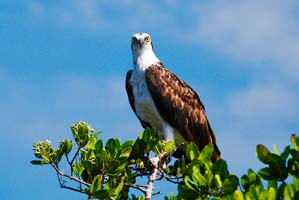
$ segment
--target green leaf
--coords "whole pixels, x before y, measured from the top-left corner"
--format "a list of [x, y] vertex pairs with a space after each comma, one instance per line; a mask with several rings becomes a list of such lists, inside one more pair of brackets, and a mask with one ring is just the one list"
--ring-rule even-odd
[[293, 198], [295, 194], [295, 193], [294, 189], [292, 185], [286, 185], [284, 189], [284, 200], [293, 200]]
[[299, 161], [296, 160], [292, 158], [293, 159], [289, 159], [288, 162], [288, 166], [287, 168], [289, 173], [294, 176], [298, 178], [299, 178]]
[[184, 178], [184, 182], [188, 188], [196, 192], [197, 192], [198, 185], [192, 180], [191, 180], [189, 176], [185, 176]]
[[175, 142], [173, 141], [167, 141], [165, 145], [163, 146], [163, 150], [164, 152], [169, 153], [173, 151], [175, 147]]
[[117, 175], [115, 174], [119, 172], [115, 170], [119, 167], [120, 163], [118, 160], [113, 160], [109, 163], [108, 170], [109, 173], [115, 175], [113, 174]]
[[282, 181], [286, 179], [288, 175], [288, 173], [285, 162], [281, 157], [275, 154], [271, 153], [268, 156], [269, 166], [270, 174], [272, 174], [277, 180]]
[[68, 155], [72, 148], [72, 144], [71, 140], [67, 140], [63, 139], [61, 143], [60, 141], [59, 149], [56, 152], [56, 156], [55, 163], [59, 163], [61, 159], [64, 154]]
[[200, 169], [200, 165], [198, 164], [194, 164], [196, 165], [192, 165], [192, 174], [191, 172], [192, 179], [196, 185], [200, 186], [202, 185], [204, 185], [202, 186], [207, 185], [207, 179], [201, 174]]
[[276, 191], [277, 187], [277, 181], [275, 180], [269, 180], [268, 183], [268, 188], [274, 188]]
[[214, 174], [218, 174], [222, 177], [225, 177], [228, 173], [228, 169], [226, 161], [222, 159], [220, 159], [216, 160], [216, 161], [212, 167], [212, 171]]
[[199, 157], [199, 151], [197, 145], [192, 142], [191, 141], [188, 145], [187, 143], [186, 150], [186, 155], [191, 162], [194, 159]]
[[110, 138], [107, 142], [105, 148], [107, 151], [111, 153], [115, 152], [116, 148], [116, 140], [112, 138]]
[[179, 193], [178, 198], [179, 199], [186, 199], [184, 200], [191, 199], [196, 199], [199, 195], [198, 196], [197, 186], [193, 184], [191, 180], [189, 185], [189, 181], [187, 175], [184, 179], [184, 183], [186, 184], [179, 183], [178, 188]]
[[171, 191], [170, 194], [169, 199], [166, 195], [164, 198], [164, 200], [177, 200], [178, 199], [176, 195], [174, 195]]
[[293, 199], [298, 200], [299, 198], [299, 191], [296, 191], [293, 197]]
[[275, 189], [271, 187], [270, 189], [269, 187], [267, 198], [267, 200], [275, 200], [276, 198], [276, 190]]
[[287, 146], [286, 146], [284, 150], [281, 154], [282, 155], [280, 155], [283, 160], [286, 161], [289, 156], [290, 152], [290, 145], [289, 145]]
[[118, 195], [122, 190], [123, 189], [124, 181], [124, 177], [121, 177], [120, 183], [119, 181], [117, 186], [118, 187], [116, 187], [114, 192]]
[[142, 136], [142, 140], [147, 144], [150, 142], [151, 132], [150, 134], [150, 129], [148, 128], [147, 127], [144, 131]]
[[199, 159], [210, 159], [213, 153], [214, 148], [213, 144], [207, 144], [202, 150], [199, 157], [201, 158]]
[[94, 177], [92, 183], [91, 187], [90, 188], [90, 192], [93, 194], [98, 191], [102, 189], [102, 175], [98, 175]]
[[53, 154], [53, 158], [54, 158], [56, 164], [58, 164], [60, 161], [64, 153], [63, 150], [64, 149], [60, 147], [60, 148], [55, 151], [55, 154]]
[[243, 175], [241, 178], [241, 183], [242, 187], [246, 190], [244, 191], [248, 191], [250, 186], [250, 184], [249, 177], [247, 175]]
[[122, 148], [121, 154], [119, 155], [120, 159], [122, 157], [129, 157], [132, 151], [132, 147], [131, 146], [127, 146], [129, 147]]
[[274, 143], [273, 146], [273, 153], [277, 155], [279, 155], [279, 153], [276, 145]]
[[233, 193], [237, 188], [239, 183], [238, 178], [237, 176], [233, 175], [229, 175], [225, 181], [224, 181], [222, 189], [222, 193], [225, 195], [226, 195]]
[[145, 196], [139, 196], [137, 200], [145, 200]]
[[248, 173], [248, 176], [250, 184], [252, 184], [256, 186], [261, 185], [261, 180], [259, 176], [251, 169], [249, 169], [247, 173]]
[[72, 144], [71, 140], [63, 140], [62, 142], [63, 146], [62, 144], [63, 148], [63, 152], [66, 154], [69, 154], [72, 149]]
[[293, 134], [292, 133], [291, 140], [293, 148], [297, 151], [299, 151], [299, 137], [297, 135]]
[[215, 182], [217, 187], [220, 188], [222, 187], [222, 183], [221, 178], [219, 174], [217, 174], [213, 177], [215, 178]]
[[101, 200], [104, 200], [109, 199], [109, 190], [107, 189], [100, 189], [102, 190], [98, 190], [92, 194], [92, 197], [97, 198]]
[[32, 159], [31, 164], [36, 165], [45, 165], [50, 163], [46, 160], [33, 160]]
[[95, 150], [98, 154], [99, 153], [103, 150], [104, 147], [103, 146], [103, 141], [102, 140], [98, 140], [95, 145]]
[[258, 159], [265, 164], [268, 164], [269, 163], [268, 159], [268, 155], [271, 153], [269, 151], [264, 145], [260, 144], [258, 145], [257, 146], [256, 151]]
[[236, 200], [244, 200], [244, 196], [242, 192], [240, 190], [236, 190], [233, 195], [233, 199]]
[[71, 126], [71, 130], [73, 134], [74, 139], [78, 146], [84, 147], [88, 142], [88, 138], [89, 138], [91, 133], [94, 132], [90, 125], [84, 122], [81, 121], [76, 123], [72, 125]]
[[121, 148], [123, 149], [127, 148], [132, 147], [132, 146], [134, 142], [134, 140], [128, 140], [122, 144]]
[[264, 167], [266, 168], [262, 168], [261, 171], [260, 169], [258, 173], [263, 179], [268, 180], [272, 180], [273, 178], [268, 167]]
[[286, 184], [280, 184], [280, 186], [278, 188], [276, 198], [279, 199], [283, 199], [284, 197], [284, 191]]
[[74, 174], [81, 176], [81, 175], [84, 170], [84, 166], [83, 168], [82, 163], [78, 162], [76, 162], [73, 166], [73, 170]]
[[156, 130], [155, 128], [151, 128], [150, 131], [150, 138], [153, 139], [157, 139], [157, 141], [159, 141], [163, 138], [159, 138], [158, 140]]
[[299, 151], [295, 150], [296, 149], [292, 149], [291, 148], [290, 153], [292, 157], [293, 158], [297, 160], [299, 160]]

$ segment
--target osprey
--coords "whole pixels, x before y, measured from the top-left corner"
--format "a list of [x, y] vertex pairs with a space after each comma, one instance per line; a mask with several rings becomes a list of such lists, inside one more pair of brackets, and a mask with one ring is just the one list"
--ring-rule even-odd
[[[154, 127], [159, 135], [163, 132], [165, 141], [173, 140], [177, 146], [193, 141], [201, 151], [205, 145], [211, 143], [215, 146], [212, 158], [213, 161], [220, 157], [220, 152], [216, 144], [216, 139], [213, 131], [209, 123], [205, 113], [205, 109], [196, 92], [185, 82], [163, 66], [162, 62], [156, 57], [151, 40], [150, 34], [144, 33], [137, 33], [132, 36], [131, 44], [131, 48], [133, 56], [133, 70], [128, 70], [126, 77], [126, 89], [130, 105], [144, 128], [149, 127]], [[175, 157], [181, 156], [182, 152], [179, 152]]]

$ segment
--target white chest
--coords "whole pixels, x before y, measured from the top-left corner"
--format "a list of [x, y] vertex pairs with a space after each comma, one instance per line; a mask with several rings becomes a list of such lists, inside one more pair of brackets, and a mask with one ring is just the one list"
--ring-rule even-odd
[[145, 121], [151, 124], [151, 126], [155, 127], [157, 130], [162, 131], [163, 127], [163, 120], [157, 110], [153, 100], [148, 89], [144, 76], [144, 73], [142, 73], [134, 71], [131, 78], [130, 83], [132, 86], [132, 88], [135, 100], [134, 104], [135, 106], [136, 113], [140, 119], [141, 118], [144, 122]]

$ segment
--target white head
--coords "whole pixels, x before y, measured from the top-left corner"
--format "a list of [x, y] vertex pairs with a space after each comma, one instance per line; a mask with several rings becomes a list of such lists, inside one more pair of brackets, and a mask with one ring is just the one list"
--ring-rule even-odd
[[131, 48], [133, 56], [133, 61], [135, 68], [136, 66], [142, 70], [144, 70], [149, 66], [155, 63], [159, 62], [159, 59], [156, 57], [151, 40], [151, 38], [149, 34], [145, 33], [137, 33], [132, 36], [131, 44]]

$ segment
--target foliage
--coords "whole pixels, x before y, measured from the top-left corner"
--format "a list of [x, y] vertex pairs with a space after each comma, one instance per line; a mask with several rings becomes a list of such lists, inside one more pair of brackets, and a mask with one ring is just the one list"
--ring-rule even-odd
[[[129, 199], [136, 200], [149, 199], [160, 192], [153, 193], [153, 185], [155, 181], [163, 179], [176, 184], [178, 188], [178, 194], [171, 193], [165, 200], [189, 199], [236, 199], [240, 200], [255, 199], [299, 199], [299, 138], [295, 135], [291, 136], [292, 147], [288, 145], [280, 155], [275, 146], [272, 154], [264, 145], [257, 145], [256, 151], [258, 159], [266, 166], [257, 172], [250, 169], [240, 179], [235, 175], [229, 173], [228, 166], [225, 160], [219, 159], [214, 163], [210, 160], [213, 150], [213, 145], [209, 144], [201, 152], [194, 143], [186, 144], [185, 155], [180, 159], [170, 163], [171, 155], [176, 149], [173, 141], [164, 142], [154, 129], [145, 129], [135, 141], [129, 140], [123, 143], [118, 139], [111, 138], [104, 144], [103, 140], [99, 139], [100, 132], [95, 132], [86, 122], [79, 122], [71, 126], [74, 141], [63, 139], [57, 149], [52, 147], [51, 141], [35, 142], [33, 146], [34, 155], [37, 159], [30, 162], [35, 165], [51, 165], [55, 170], [61, 187], [88, 195], [88, 199]], [[61, 169], [61, 161], [64, 156], [69, 170]], [[147, 184], [139, 185], [140, 177], [148, 177]], [[144, 196], [135, 196], [134, 189], [142, 192]], [[74, 182], [79, 185], [70, 184]]]

